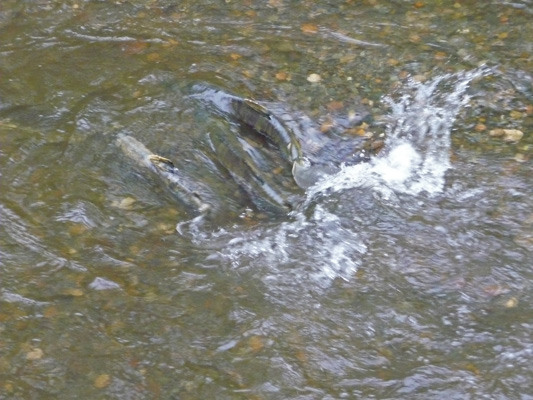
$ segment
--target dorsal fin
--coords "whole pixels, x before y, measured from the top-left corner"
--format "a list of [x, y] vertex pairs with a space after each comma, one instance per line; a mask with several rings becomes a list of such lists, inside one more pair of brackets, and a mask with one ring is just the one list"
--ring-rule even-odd
[[171, 168], [175, 168], [175, 167], [172, 161], [164, 157], [157, 155], [153, 154], [149, 156], [150, 161], [155, 164], [157, 163], [161, 163]]
[[244, 98], [244, 103], [255, 111], [262, 114], [266, 116], [270, 116], [271, 114], [268, 110], [268, 109], [263, 106], [255, 101], [247, 98]]

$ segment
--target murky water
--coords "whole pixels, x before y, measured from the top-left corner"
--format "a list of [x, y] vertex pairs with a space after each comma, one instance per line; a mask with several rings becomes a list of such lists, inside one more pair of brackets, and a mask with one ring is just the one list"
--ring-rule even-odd
[[[76, 2], [5, 0], [0, 5], [0, 398], [226, 399], [451, 398], [531, 398], [533, 350], [533, 229], [532, 162], [533, 92], [532, 5], [529, 0], [513, 2], [352, 2], [268, 1], [182, 2], [160, 1]], [[209, 145], [212, 123], [221, 117], [205, 111], [190, 90], [197, 83], [217, 86], [231, 93], [258, 99], [301, 135], [323, 135], [326, 140], [365, 136], [385, 144], [369, 163], [342, 167], [340, 172], [305, 191], [287, 187], [291, 173], [272, 146], [263, 142], [276, 167], [275, 180], [298, 200], [290, 215], [272, 215], [257, 209], [233, 181], [221, 173]], [[163, 156], [171, 158], [186, 175], [217, 190], [222, 211], [209, 224], [201, 222], [152, 179], [124, 158], [114, 143], [119, 132], [132, 135]], [[372, 118], [351, 127], [346, 121], [364, 109]]]

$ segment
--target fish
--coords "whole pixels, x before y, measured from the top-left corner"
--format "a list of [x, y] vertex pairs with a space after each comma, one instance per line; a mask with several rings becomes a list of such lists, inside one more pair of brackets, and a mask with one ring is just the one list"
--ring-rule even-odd
[[194, 210], [200, 214], [206, 214], [213, 211], [214, 206], [214, 202], [209, 202], [206, 188], [200, 185], [177, 168], [172, 161], [167, 158], [158, 155], [149, 150], [145, 145], [133, 137], [122, 133], [117, 136], [116, 144], [122, 151], [124, 155], [136, 165], [144, 169], [149, 170], [162, 182], [171, 194], [187, 207]]

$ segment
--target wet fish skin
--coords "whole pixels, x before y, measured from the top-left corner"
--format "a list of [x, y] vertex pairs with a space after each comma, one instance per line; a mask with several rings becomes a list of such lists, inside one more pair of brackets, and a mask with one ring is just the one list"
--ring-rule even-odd
[[250, 99], [238, 97], [227, 93], [222, 90], [203, 84], [195, 84], [192, 89], [194, 93], [192, 97], [197, 98], [214, 106], [216, 112], [222, 113], [237, 121], [246, 125], [272, 142], [278, 147], [290, 165], [294, 162], [303, 157], [300, 141], [292, 131], [284, 126], [268, 109], [255, 101]]
[[287, 197], [276, 189], [276, 184], [272, 182], [268, 173], [261, 170], [251, 155], [249, 155], [237, 138], [231, 134], [231, 129], [221, 121], [217, 121], [210, 125], [210, 132], [209, 137], [213, 150], [216, 154], [218, 163], [230, 174], [233, 179], [248, 195], [254, 204], [260, 209], [269, 211], [275, 214], [285, 214], [289, 212], [292, 207]]
[[117, 138], [115, 143], [122, 151], [126, 157], [133, 161], [138, 165], [152, 170], [153, 166], [150, 157], [153, 153], [148, 149], [143, 144], [132, 137], [128, 135], [124, 134], [119, 134]]
[[234, 115], [237, 119], [264, 136], [278, 146], [289, 163], [292, 163], [303, 157], [300, 142], [293, 133], [289, 130], [272, 114], [264, 107], [252, 100], [248, 99], [243, 99], [235, 97], [231, 99], [231, 104], [234, 111]]
[[117, 146], [121, 149], [125, 156], [139, 166], [148, 169], [159, 178], [162, 182], [177, 199], [188, 207], [201, 214], [206, 214], [214, 207], [203, 199], [206, 197], [205, 191], [197, 184], [179, 171], [170, 160], [157, 155], [152, 152], [142, 143], [131, 136], [124, 134], [119, 134], [116, 140]]
[[[302, 149], [302, 144], [296, 134], [265, 107], [256, 101], [246, 98], [241, 98], [224, 92], [223, 90], [202, 84], [198, 84], [193, 87], [193, 97], [198, 98], [213, 106], [215, 112], [245, 125], [254, 131], [265, 137], [279, 148], [283, 157], [290, 164], [294, 182], [302, 189], [307, 189], [326, 176], [336, 174], [340, 169], [341, 163], [352, 164], [368, 161], [365, 150], [365, 139], [347, 141], [340, 139], [330, 139], [326, 141], [323, 136], [317, 137], [317, 149], [306, 149], [305, 155]], [[365, 118], [369, 115], [363, 112], [361, 116], [352, 120], [346, 121], [345, 129]], [[261, 180], [265, 174], [253, 169], [250, 179]], [[247, 185], [250, 180], [241, 180], [240, 186]], [[250, 187], [245, 191], [250, 192]]]

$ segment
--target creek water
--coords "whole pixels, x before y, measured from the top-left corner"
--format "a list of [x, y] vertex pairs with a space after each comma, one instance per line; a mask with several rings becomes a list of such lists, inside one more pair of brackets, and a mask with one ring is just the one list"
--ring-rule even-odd
[[[0, 399], [360, 399], [526, 399], [532, 397], [533, 325], [533, 226], [532, 153], [533, 99], [531, 2], [395, 2], [225, 1], [182, 2], [162, 1], [22, 1], [0, 3]], [[261, 212], [228, 176], [221, 174], [210, 146], [213, 122], [226, 117], [204, 111], [189, 89], [197, 83], [215, 85], [234, 95], [257, 98], [304, 139], [307, 133], [328, 139], [368, 137], [384, 145], [368, 162], [345, 166], [306, 190], [289, 189], [297, 205], [284, 216]], [[173, 160], [184, 175], [214, 189], [222, 210], [208, 223], [195, 216], [151, 177], [122, 156], [115, 143], [118, 133], [131, 134], [155, 152]], [[281, 187], [290, 186], [290, 168], [267, 141], [264, 154], [272, 157], [273, 178]], [[363, 108], [372, 118], [352, 127], [345, 123]], [[227, 134], [246, 139], [229, 120]]]

